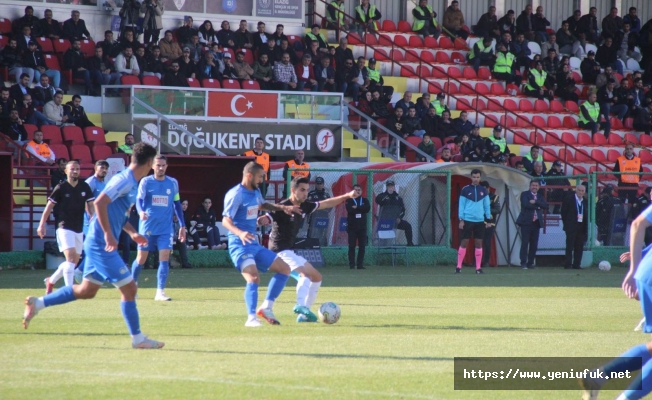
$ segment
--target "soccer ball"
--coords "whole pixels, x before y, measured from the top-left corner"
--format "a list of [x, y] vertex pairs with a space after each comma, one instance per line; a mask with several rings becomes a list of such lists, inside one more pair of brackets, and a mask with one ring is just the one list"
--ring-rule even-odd
[[320, 321], [326, 324], [335, 324], [339, 319], [341, 315], [341, 311], [338, 305], [332, 302], [328, 302], [321, 305], [318, 312], [319, 318]]
[[599, 263], [598, 268], [602, 271], [610, 271], [611, 267], [611, 265], [608, 261], [604, 260]]

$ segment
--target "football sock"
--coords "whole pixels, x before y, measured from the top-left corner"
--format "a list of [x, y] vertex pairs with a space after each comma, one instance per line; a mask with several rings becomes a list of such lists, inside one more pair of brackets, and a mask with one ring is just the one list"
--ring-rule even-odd
[[466, 254], [466, 248], [462, 248], [461, 246], [458, 250], [458, 258], [457, 269], [461, 269], [462, 268], [462, 264]]
[[477, 249], [476, 247], [475, 251], [476, 269], [477, 270], [481, 269], [482, 261], [483, 250], [481, 249]]
[[262, 303], [260, 308], [263, 309], [267, 309], [271, 310], [273, 309], [274, 301], [265, 299]]
[[652, 390], [652, 362], [648, 362], [643, 365], [641, 373], [631, 382], [627, 389], [623, 392], [621, 396], [625, 396], [623, 397], [630, 400], [643, 398], [649, 394]]
[[160, 261], [158, 270], [157, 275], [157, 289], [163, 291], [161, 290], [165, 289], [168, 276], [169, 272], [169, 261]]
[[40, 311], [45, 308], [44, 300], [43, 297], [40, 297], [39, 299], [38, 297], [34, 305], [37, 312]]
[[139, 316], [135, 301], [121, 301], [121, 310], [129, 331], [132, 336], [140, 334]]
[[138, 264], [137, 260], [134, 260], [132, 264], [132, 276], [135, 282], [138, 283], [138, 280], [141, 270], [142, 272], [143, 266], [144, 265]]
[[290, 275], [293, 278], [298, 281], [301, 279], [301, 275], [297, 272], [296, 271], [292, 271]]
[[278, 273], [277, 272], [270, 280], [267, 293], [265, 299], [274, 301], [280, 295], [286, 284], [289, 277], [290, 276]]
[[58, 267], [56, 271], [50, 276], [50, 282], [51, 284], [55, 284], [63, 275], [63, 263], [61, 263]]
[[72, 286], [66, 286], [62, 288], [47, 295], [43, 297], [43, 303], [45, 307], [51, 307], [49, 306], [59, 305], [71, 302], [76, 300], [74, 295]]
[[135, 335], [131, 335], [133, 344], [137, 345], [144, 341], [145, 337], [146, 336], [142, 333], [139, 333]]
[[316, 300], [317, 294], [322, 283], [322, 281], [318, 281], [320, 282], [311, 282], [310, 285], [307, 299], [306, 300], [306, 305], [308, 308], [312, 307], [312, 306]]
[[64, 281], [66, 286], [71, 286], [75, 283], [74, 280], [74, 276], [75, 264], [71, 262], [65, 262], [61, 264], [63, 271], [63, 275]]
[[258, 283], [247, 283], [245, 289], [244, 293], [244, 297], [247, 309], [249, 315], [256, 315], [256, 309], [258, 298]]
[[310, 279], [306, 277], [301, 277], [298, 282], [296, 287], [297, 299], [297, 305], [302, 306], [306, 306], [306, 301], [308, 294], [310, 283]]

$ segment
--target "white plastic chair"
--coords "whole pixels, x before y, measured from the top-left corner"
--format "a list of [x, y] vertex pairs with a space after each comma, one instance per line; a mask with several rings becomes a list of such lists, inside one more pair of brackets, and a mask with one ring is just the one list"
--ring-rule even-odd
[[533, 56], [537, 54], [541, 54], [541, 48], [539, 44], [533, 41], [529, 42], [528, 41], [528, 46], [531, 51], [531, 58], [533, 58]]
[[593, 45], [595, 44], [589, 44], [588, 42], [585, 46], [585, 50], [588, 55], [588, 53], [589, 51], [593, 51], [597, 53], [597, 46]]
[[580, 69], [581, 64], [581, 60], [577, 57], [571, 57], [570, 60], [570, 66], [572, 70]]

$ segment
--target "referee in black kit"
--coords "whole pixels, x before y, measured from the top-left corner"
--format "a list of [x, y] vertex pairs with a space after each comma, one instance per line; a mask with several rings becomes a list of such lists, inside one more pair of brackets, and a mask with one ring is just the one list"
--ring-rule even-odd
[[[365, 252], [365, 247], [367, 243], [367, 216], [371, 207], [369, 200], [362, 196], [362, 190], [361, 186], [356, 184], [353, 188], [356, 194], [357, 198], [351, 198], [346, 200], [345, 204], [347, 211], [347, 228], [349, 248], [348, 257], [350, 269], [365, 269], [363, 263]], [[355, 254], [356, 242], [359, 248], [356, 262]]]
[[74, 270], [80, 258], [83, 248], [83, 232], [84, 212], [86, 211], [90, 218], [94, 212], [94, 206], [91, 202], [95, 199], [92, 189], [84, 180], [80, 180], [80, 164], [76, 161], [69, 161], [66, 166], [66, 172], [67, 180], [60, 182], [53, 190], [48, 199], [47, 205], [42, 215], [37, 231], [39, 236], [42, 240], [46, 234], [46, 228], [47, 220], [56, 204], [57, 212], [55, 216], [56, 230], [56, 237], [59, 249], [64, 254], [66, 261], [62, 262], [52, 276], [45, 279], [46, 294], [51, 292], [57, 280], [63, 275], [66, 286], [72, 286], [74, 282]]

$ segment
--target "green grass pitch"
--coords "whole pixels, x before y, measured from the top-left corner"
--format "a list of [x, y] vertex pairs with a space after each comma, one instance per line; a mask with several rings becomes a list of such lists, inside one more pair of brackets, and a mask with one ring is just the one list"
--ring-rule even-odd
[[[250, 329], [243, 327], [246, 318], [243, 297], [244, 279], [233, 269], [171, 270], [167, 294], [175, 300], [167, 303], [153, 302], [156, 274], [151, 269], [142, 273], [138, 304], [143, 332], [167, 345], [159, 351], [132, 350], [120, 309], [118, 291], [105, 286], [94, 300], [82, 301], [43, 310], [25, 332], [21, 325], [24, 297], [43, 294], [42, 280], [50, 271], [0, 271], [0, 399], [403, 399], [580, 399], [579, 391], [453, 391], [453, 357], [484, 356], [598, 356], [611, 357], [636, 344], [646, 342], [648, 336], [632, 330], [642, 316], [638, 302], [627, 299], [619, 288], [625, 269], [619, 266], [606, 273], [596, 269], [570, 271], [552, 267], [525, 271], [515, 268], [490, 269], [483, 276], [466, 267], [461, 275], [454, 275], [452, 267], [396, 267], [374, 267], [361, 271], [330, 267], [322, 269], [325, 279], [316, 304], [333, 301], [340, 305], [343, 314], [337, 325], [297, 324], [292, 311], [296, 294], [292, 278], [274, 308], [282, 325]], [[259, 299], [263, 301], [269, 276], [263, 275]], [[615, 398], [618, 392], [606, 392], [603, 398]]]

